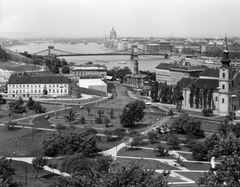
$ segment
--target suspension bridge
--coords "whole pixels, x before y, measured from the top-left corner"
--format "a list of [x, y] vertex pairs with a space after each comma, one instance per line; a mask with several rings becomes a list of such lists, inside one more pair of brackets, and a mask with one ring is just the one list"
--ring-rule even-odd
[[138, 46], [133, 45], [132, 47], [128, 49], [115, 51], [111, 52], [103, 53], [104, 52], [96, 53], [76, 53], [62, 50], [58, 49], [55, 49], [54, 46], [49, 46], [48, 49], [44, 50], [34, 53], [34, 54], [38, 55], [49, 56], [54, 55], [58, 57], [62, 57], [77, 56], [104, 56], [125, 55], [129, 55], [132, 60], [136, 59], [141, 55], [148, 55], [165, 56], [170, 54], [165, 53], [149, 52], [149, 51], [138, 48]]

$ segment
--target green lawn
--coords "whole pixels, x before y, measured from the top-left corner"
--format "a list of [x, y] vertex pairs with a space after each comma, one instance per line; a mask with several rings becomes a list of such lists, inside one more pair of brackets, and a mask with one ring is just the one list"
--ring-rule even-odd
[[102, 137], [101, 135], [100, 139], [101, 140], [96, 142], [98, 148], [102, 150], [103, 151], [110, 149], [121, 143], [123, 140], [113, 140], [107, 141], [107, 137]]
[[173, 167], [158, 161], [153, 160], [141, 159], [137, 159], [121, 158], [117, 158], [117, 161], [115, 162], [122, 164], [128, 164], [132, 162], [137, 162], [141, 165], [147, 168], [163, 170], [165, 169], [166, 170], [178, 170], [178, 168]]
[[45, 132], [41, 131], [34, 131], [34, 132], [30, 129], [26, 129], [16, 128], [13, 130], [7, 130], [7, 128], [1, 126], [0, 129], [0, 143], [1, 141], [0, 148], [0, 155], [7, 156], [37, 156], [42, 153], [41, 150], [41, 143], [43, 136]]
[[182, 166], [185, 167], [190, 170], [208, 170], [209, 168], [209, 164], [205, 163], [200, 163], [202, 162], [197, 163], [187, 162], [182, 162]]
[[[27, 182], [27, 186], [32, 187], [44, 187], [49, 186], [53, 184], [57, 181], [58, 175], [52, 173], [44, 170], [40, 171], [37, 178], [35, 177], [36, 173], [36, 171], [33, 166], [24, 162], [16, 161], [12, 161], [13, 166], [16, 170], [14, 177], [13, 176], [14, 180], [21, 182], [25, 185]], [[26, 181], [26, 177], [27, 175], [27, 179]], [[27, 170], [27, 174], [26, 172]]]
[[197, 181], [201, 174], [201, 172], [193, 172], [189, 171], [191, 172], [175, 172], [177, 173], [188, 178], [192, 180]]
[[142, 157], [151, 158], [155, 158], [170, 159], [174, 159], [176, 158], [170, 155], [170, 156], [161, 157], [157, 157], [155, 152], [153, 150], [145, 149], [136, 149], [132, 150], [128, 148], [128, 150], [127, 148], [125, 152], [125, 148], [122, 148], [118, 153], [117, 155], [120, 156], [124, 156], [137, 157], [144, 158]]
[[188, 154], [190, 153], [180, 153], [179, 151], [179, 154], [188, 160], [193, 161], [197, 161], [192, 158], [192, 153]]

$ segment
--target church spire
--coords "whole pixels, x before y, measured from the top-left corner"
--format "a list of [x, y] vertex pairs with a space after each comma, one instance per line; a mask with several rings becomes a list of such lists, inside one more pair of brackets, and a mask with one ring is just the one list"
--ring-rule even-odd
[[226, 34], [225, 41], [225, 50], [223, 52], [223, 57], [221, 61], [222, 65], [222, 66], [229, 67], [230, 67], [230, 64], [231, 60], [229, 58], [228, 43], [227, 36]]

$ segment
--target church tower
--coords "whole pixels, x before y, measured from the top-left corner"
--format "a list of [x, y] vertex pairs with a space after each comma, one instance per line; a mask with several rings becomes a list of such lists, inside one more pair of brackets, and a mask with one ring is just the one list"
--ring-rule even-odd
[[223, 57], [221, 61], [222, 65], [219, 69], [219, 85], [218, 89], [219, 93], [218, 102], [218, 108], [219, 112], [227, 113], [231, 108], [231, 98], [230, 91], [231, 80], [233, 76], [232, 74], [233, 74], [232, 68], [230, 65], [231, 60], [229, 58], [229, 54], [227, 40], [227, 36], [225, 41], [226, 43], [226, 47], [224, 51], [223, 52]]

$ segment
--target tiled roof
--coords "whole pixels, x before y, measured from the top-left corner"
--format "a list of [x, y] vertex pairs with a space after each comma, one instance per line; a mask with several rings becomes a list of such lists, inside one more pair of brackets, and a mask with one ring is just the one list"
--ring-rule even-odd
[[195, 81], [198, 79], [196, 78], [182, 78], [179, 82], [179, 86], [182, 88], [186, 88], [187, 87]]
[[154, 68], [159, 69], [164, 69], [169, 70], [169, 69], [172, 65], [173, 64], [165, 63], [160, 63], [159, 65]]
[[[154, 68], [157, 69], [162, 69], [176, 71], [201, 71], [209, 67], [203, 65], [199, 66], [182, 65], [173, 64], [165, 63], [160, 63], [159, 65]], [[188, 63], [187, 61], [186, 64]]]
[[216, 89], [219, 85], [219, 80], [211, 79], [197, 79], [194, 83], [195, 86], [200, 88], [204, 88], [206, 86], [208, 88], [213, 87], [211, 88]]
[[217, 69], [212, 69], [208, 68], [210, 69], [205, 69], [204, 71], [200, 73], [200, 76], [206, 76], [213, 77], [217, 77], [218, 79], [219, 75], [219, 70]]
[[67, 78], [63, 76], [11, 76], [9, 79], [8, 84], [52, 84], [56, 83], [63, 84], [70, 83], [70, 80]]

